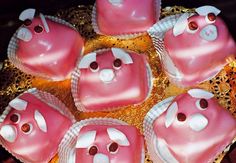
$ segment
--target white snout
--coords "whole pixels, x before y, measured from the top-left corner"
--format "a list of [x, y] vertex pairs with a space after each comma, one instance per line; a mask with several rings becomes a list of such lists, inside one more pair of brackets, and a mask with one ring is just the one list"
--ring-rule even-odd
[[109, 0], [109, 2], [113, 5], [118, 6], [122, 4], [123, 2], [123, 0]]
[[191, 129], [198, 132], [203, 130], [203, 129], [207, 127], [208, 123], [208, 119], [203, 115], [199, 113], [198, 113], [191, 115], [191, 116], [189, 120], [189, 125]]
[[104, 82], [105, 83], [110, 83], [113, 79], [115, 76], [114, 71], [111, 69], [103, 69], [102, 71], [101, 69], [99, 76], [100, 80]]
[[94, 156], [93, 163], [109, 163], [109, 159], [108, 156], [101, 153], [98, 153]]
[[14, 126], [10, 125], [4, 125], [0, 130], [0, 135], [7, 141], [11, 143], [13, 143], [15, 141], [17, 134], [16, 128]]
[[17, 33], [17, 38], [18, 38], [26, 42], [30, 41], [32, 38], [32, 34], [30, 30], [26, 28], [22, 27], [22, 29], [21, 27]]
[[212, 25], [208, 25], [201, 30], [200, 34], [201, 38], [202, 38], [207, 41], [213, 41], [217, 38], [218, 34], [216, 26], [211, 24]]

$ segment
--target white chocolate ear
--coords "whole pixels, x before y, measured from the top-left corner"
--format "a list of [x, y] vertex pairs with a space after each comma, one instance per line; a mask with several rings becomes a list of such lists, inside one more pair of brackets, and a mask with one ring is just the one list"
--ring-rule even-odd
[[40, 129], [41, 130], [46, 133], [47, 131], [47, 125], [45, 119], [41, 113], [37, 110], [35, 110], [34, 117], [35, 120], [37, 124]]
[[176, 117], [178, 110], [178, 106], [177, 102], [174, 102], [174, 103], [170, 105], [167, 111], [165, 119], [165, 125], [167, 129], [172, 123], [173, 123], [176, 118]]
[[188, 91], [188, 94], [193, 97], [196, 98], [201, 98], [210, 99], [214, 97], [214, 94], [211, 93], [207, 91], [200, 89], [192, 89]]
[[78, 67], [81, 69], [84, 69], [89, 67], [90, 63], [94, 62], [95, 60], [96, 62], [96, 55], [98, 54], [94, 53], [90, 53], [84, 56], [83, 57], [80, 62]]
[[27, 9], [21, 12], [21, 14], [19, 16], [19, 20], [23, 21], [27, 19], [28, 19], [32, 20], [34, 18], [35, 12], [36, 10], [31, 8], [29, 9]]
[[89, 131], [85, 133], [80, 135], [77, 140], [76, 147], [77, 148], [87, 148], [94, 143], [96, 136], [96, 131]]
[[110, 139], [115, 142], [119, 144], [121, 146], [128, 146], [130, 145], [129, 141], [126, 136], [125, 134], [118, 130], [114, 128], [108, 128], [107, 131], [108, 134]]
[[40, 17], [43, 25], [46, 32], [49, 33], [50, 32], [49, 27], [45, 18], [43, 14], [41, 13], [40, 12]]
[[181, 15], [181, 17], [179, 18], [174, 26], [173, 31], [174, 36], [177, 36], [183, 33], [185, 30], [188, 24], [188, 19], [189, 15], [187, 13], [183, 13], [185, 14]]
[[128, 53], [123, 50], [119, 48], [111, 48], [112, 52], [114, 57], [117, 58], [121, 59], [124, 64], [132, 64], [133, 62], [133, 61], [130, 55], [128, 54], [130, 53]]
[[26, 110], [26, 109], [28, 102], [25, 101], [21, 99], [17, 98], [13, 99], [12, 101], [10, 101], [9, 105], [13, 108], [20, 111]]
[[15, 127], [11, 125], [3, 125], [1, 129], [0, 130], [0, 135], [7, 141], [13, 143], [15, 140], [17, 136], [17, 133]]
[[198, 132], [202, 130], [207, 127], [208, 123], [208, 119], [203, 115], [199, 113], [198, 113], [191, 115], [191, 116], [188, 122], [189, 123], [189, 127], [194, 131]]
[[19, 29], [17, 33], [17, 37], [16, 35], [17, 38], [22, 40], [26, 42], [30, 41], [32, 38], [32, 34], [30, 30], [26, 28], [23, 27]]
[[202, 16], [206, 16], [210, 13], [214, 13], [216, 16], [222, 11], [213, 6], [202, 6], [200, 7], [195, 9], [195, 10], [198, 14]]
[[109, 1], [112, 5], [117, 6], [121, 5], [123, 2], [123, 0], [109, 0]]

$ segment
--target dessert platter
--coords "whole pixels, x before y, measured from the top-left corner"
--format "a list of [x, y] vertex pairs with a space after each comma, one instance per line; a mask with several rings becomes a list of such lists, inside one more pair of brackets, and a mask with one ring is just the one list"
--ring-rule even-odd
[[219, 163], [232, 148], [236, 140], [236, 45], [224, 21], [220, 16], [221, 11], [213, 6], [202, 6], [192, 9], [177, 6], [162, 8], [160, 0], [149, 0], [136, 3], [132, 0], [109, 0], [97, 2], [92, 6], [79, 6], [59, 11], [53, 16], [45, 15], [34, 9], [25, 9], [19, 16], [22, 24], [13, 35], [8, 45], [8, 59], [4, 62], [0, 78], [0, 143], [5, 149], [22, 162], [41, 163], [131, 163]]

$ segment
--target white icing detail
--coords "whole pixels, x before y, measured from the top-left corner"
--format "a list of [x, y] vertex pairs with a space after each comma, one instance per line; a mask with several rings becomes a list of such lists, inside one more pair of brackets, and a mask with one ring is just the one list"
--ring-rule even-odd
[[200, 7], [195, 9], [195, 10], [198, 14], [202, 16], [206, 16], [210, 13], [214, 13], [216, 16], [222, 11], [213, 6], [202, 6]]
[[98, 54], [94, 53], [90, 53], [84, 56], [83, 57], [80, 62], [78, 67], [81, 69], [83, 69], [88, 68], [91, 63], [95, 61], [96, 61], [96, 55]]
[[121, 146], [128, 146], [130, 145], [129, 141], [126, 136], [125, 134], [118, 130], [114, 128], [108, 128], [107, 131], [108, 134], [110, 139], [115, 142], [119, 144]]
[[34, 117], [37, 124], [40, 129], [41, 130], [46, 133], [47, 131], [47, 125], [45, 119], [41, 113], [37, 110], [35, 110]]
[[172, 123], [173, 123], [176, 118], [176, 117], [178, 110], [178, 106], [177, 102], [174, 102], [174, 103], [170, 105], [167, 111], [165, 119], [165, 125], [167, 129]]
[[193, 97], [196, 98], [201, 98], [210, 99], [214, 97], [214, 94], [211, 93], [207, 91], [200, 89], [192, 89], [188, 91], [188, 94]]
[[35, 12], [37, 10], [33, 9], [29, 8], [31, 9], [27, 9], [21, 12], [21, 14], [19, 16], [19, 20], [23, 21], [27, 19], [33, 20], [32, 19], [34, 18]]
[[208, 119], [203, 115], [199, 113], [198, 113], [191, 115], [189, 121], [188, 120], [189, 126], [192, 130], [193, 130], [198, 132], [202, 130], [207, 127], [208, 123]]
[[45, 30], [48, 34], [50, 32], [49, 27], [45, 18], [43, 14], [41, 13], [40, 12], [40, 17], [44, 27]]
[[166, 144], [165, 140], [159, 139], [157, 140], [156, 138], [156, 148], [159, 155], [160, 155], [162, 160], [167, 163], [179, 163], [176, 159], [171, 153], [168, 148], [167, 143]]
[[93, 144], [95, 140], [96, 136], [96, 131], [89, 131], [85, 133], [80, 135], [77, 140], [76, 147], [77, 148], [87, 148]]
[[10, 125], [3, 125], [1, 129], [0, 130], [0, 135], [7, 141], [11, 143], [13, 143], [15, 140], [17, 136], [17, 132], [14, 126]]
[[200, 104], [200, 100], [202, 99], [198, 99], [195, 104], [198, 109], [201, 110], [206, 110], [208, 108], [201, 108]]
[[108, 156], [101, 153], [97, 153], [94, 157], [93, 159], [93, 163], [109, 163], [110, 162]]
[[188, 16], [190, 16], [186, 13], [180, 16], [182, 17], [179, 18], [174, 26], [173, 31], [174, 36], [177, 36], [183, 33], [188, 25]]
[[21, 27], [17, 33], [17, 37], [16, 35], [17, 38], [22, 40], [26, 42], [30, 41], [32, 38], [32, 34], [30, 30], [26, 28], [22, 27]]
[[15, 109], [21, 111], [26, 110], [26, 109], [28, 102], [25, 101], [21, 99], [17, 98], [13, 99], [11, 102], [10, 100], [9, 106], [10, 106]]
[[208, 25], [204, 27], [200, 32], [200, 34], [201, 38], [202, 38], [207, 41], [215, 41], [213, 40], [217, 39], [218, 34], [217, 29], [215, 25]]
[[37, 89], [35, 88], [30, 88], [32, 89], [28, 89], [27, 92], [29, 93], [33, 93], [37, 91]]
[[128, 53], [123, 50], [119, 48], [111, 48], [111, 50], [113, 54], [114, 57], [117, 58], [121, 59], [124, 64], [132, 64], [133, 62], [133, 61], [130, 55], [128, 54], [130, 53]]
[[115, 75], [113, 70], [111, 69], [104, 69], [100, 71], [99, 76], [100, 80], [105, 83], [109, 83], [114, 79]]
[[109, 0], [110, 3], [115, 6], [120, 6], [123, 2], [123, 0]]

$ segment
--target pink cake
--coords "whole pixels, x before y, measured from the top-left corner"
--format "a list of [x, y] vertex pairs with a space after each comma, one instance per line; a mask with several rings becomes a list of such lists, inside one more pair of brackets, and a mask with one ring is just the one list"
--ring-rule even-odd
[[121, 49], [115, 48], [105, 49], [87, 54], [81, 59], [75, 71], [72, 75], [72, 94], [74, 98], [75, 103], [78, 109], [82, 111], [97, 111], [117, 109], [119, 107], [140, 103], [144, 101], [147, 97], [151, 86], [150, 80], [151, 81], [150, 69], [144, 54], [138, 54], [133, 52], [129, 52]]
[[72, 115], [68, 111], [64, 104], [60, 102], [57, 98], [47, 93], [39, 91], [35, 89], [31, 89], [11, 101], [3, 113], [0, 118], [0, 143], [11, 153], [20, 160], [24, 162], [46, 163], [51, 160], [56, 153], [60, 143], [67, 130], [70, 128], [75, 121]]
[[228, 111], [220, 106], [214, 98], [212, 93], [199, 89], [192, 89], [187, 92], [176, 97], [169, 98], [155, 105], [148, 113], [144, 121], [144, 133], [150, 155], [154, 162], [189, 163], [208, 163], [213, 162], [215, 158], [231, 144], [236, 135], [236, 121]]
[[42, 13], [38, 16], [34, 17], [35, 9], [29, 9], [22, 12], [19, 18], [20, 20], [24, 21], [23, 25], [19, 28], [13, 37], [10, 43], [8, 51], [8, 55], [10, 60], [19, 68], [23, 71], [30, 74], [42, 77], [53, 80], [62, 80], [70, 77], [70, 73], [74, 68], [78, 59], [82, 55], [83, 51], [84, 42], [82, 38], [78, 32], [68, 23], [55, 17], [45, 16]]
[[93, 16], [93, 26], [96, 32], [101, 34], [108, 35], [118, 36], [128, 34], [136, 34], [142, 32], [146, 32], [148, 28], [149, 28], [159, 19], [160, 11], [160, 0], [104, 0], [97, 0], [94, 7]]
[[134, 126], [125, 125], [124, 122], [113, 119], [102, 118], [98, 119], [94, 118], [95, 119], [90, 119], [79, 122], [73, 126], [64, 138], [60, 147], [59, 152], [59, 162], [89, 163], [144, 163], [144, 141], [143, 137], [139, 132]]
[[[187, 13], [168, 17], [160, 21], [149, 30], [150, 35], [153, 37], [157, 50], [159, 53], [163, 63], [164, 68], [171, 81], [181, 86], [192, 86], [214, 77], [231, 59], [235, 57], [236, 51], [235, 43], [222, 19], [216, 16], [221, 12], [218, 9], [212, 6], [204, 6], [196, 9], [196, 13]], [[162, 45], [161, 42], [156, 40], [164, 40]]]

